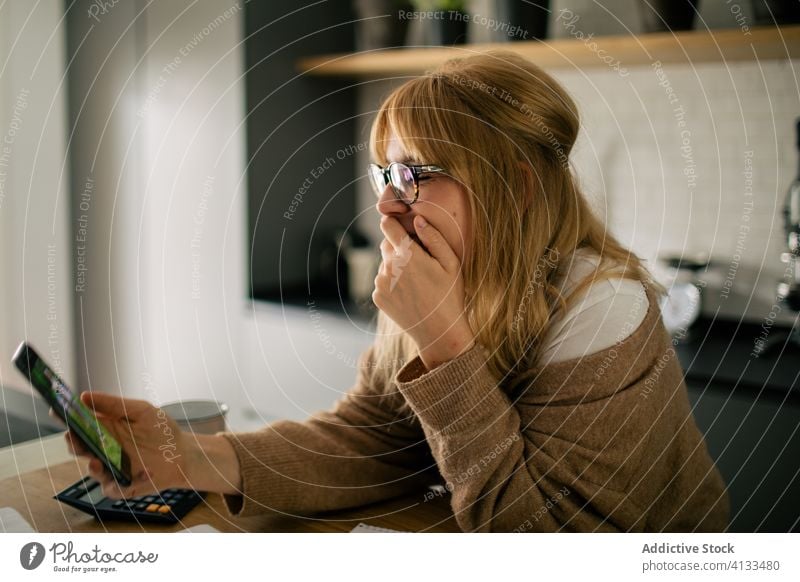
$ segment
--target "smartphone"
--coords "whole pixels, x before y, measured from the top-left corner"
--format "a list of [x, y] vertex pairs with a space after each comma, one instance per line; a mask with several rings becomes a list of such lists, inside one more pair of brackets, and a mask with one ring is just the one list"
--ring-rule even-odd
[[93, 412], [82, 403], [79, 398], [39, 356], [30, 344], [23, 342], [17, 349], [12, 361], [57, 414], [90, 452], [99, 459], [110, 472], [119, 484], [126, 486], [131, 484], [129, 459], [120, 444], [95, 416]]

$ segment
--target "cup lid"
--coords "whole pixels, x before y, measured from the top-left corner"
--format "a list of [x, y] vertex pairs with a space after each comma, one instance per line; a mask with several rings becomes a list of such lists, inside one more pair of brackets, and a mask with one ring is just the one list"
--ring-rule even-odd
[[162, 406], [162, 410], [177, 422], [195, 422], [223, 416], [228, 412], [228, 407], [226, 404], [212, 400], [188, 400], [169, 403]]

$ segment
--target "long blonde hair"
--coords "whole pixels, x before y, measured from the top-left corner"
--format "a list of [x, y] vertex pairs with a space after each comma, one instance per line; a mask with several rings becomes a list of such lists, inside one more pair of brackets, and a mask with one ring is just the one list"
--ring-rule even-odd
[[[402, 84], [385, 99], [372, 126], [369, 151], [379, 164], [387, 165], [386, 150], [390, 136], [395, 135], [407, 152], [424, 163], [440, 165], [467, 189], [471, 215], [471, 246], [461, 266], [465, 284], [468, 319], [478, 342], [490, 350], [489, 368], [503, 383], [513, 383], [535, 369], [550, 324], [590, 283], [614, 276], [637, 280], [663, 294], [663, 288], [651, 278], [641, 260], [612, 237], [590, 209], [569, 166], [569, 155], [579, 133], [579, 117], [575, 102], [555, 80], [536, 65], [515, 54], [498, 50], [448, 61], [438, 69]], [[401, 367], [416, 355], [416, 344], [390, 318], [379, 312], [376, 338], [370, 370], [371, 378], [388, 386]], [[569, 268], [571, 253], [586, 246], [600, 254], [601, 262], [593, 276], [575, 286], [568, 297], [563, 297], [557, 284]]]

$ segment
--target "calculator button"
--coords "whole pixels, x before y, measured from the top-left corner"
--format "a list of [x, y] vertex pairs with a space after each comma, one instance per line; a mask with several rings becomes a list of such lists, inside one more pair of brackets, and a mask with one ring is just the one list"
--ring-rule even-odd
[[126, 504], [126, 501], [124, 500], [116, 500], [112, 505], [112, 507], [117, 508], [118, 508]]
[[166, 504], [170, 506], [172, 506], [177, 505], [179, 501], [175, 499], [168, 499], [170, 500], [166, 500]]
[[171, 508], [167, 505], [163, 505], [158, 508], [158, 512], [162, 514], [165, 514], [170, 512], [171, 510]]
[[137, 502], [133, 507], [137, 510], [141, 510], [146, 508], [148, 504], [147, 504], [143, 502]]
[[159, 508], [160, 506], [157, 504], [149, 504], [148, 506], [147, 504], [146, 511], [149, 512], [156, 512]]
[[150, 495], [143, 498], [142, 501], [143, 501], [147, 503], [153, 503], [155, 500], [156, 502], [157, 497], [155, 496]]
[[168, 491], [164, 491], [161, 495], [162, 498], [167, 499], [171, 498], [173, 495], [173, 493], [171, 491], [167, 490]]

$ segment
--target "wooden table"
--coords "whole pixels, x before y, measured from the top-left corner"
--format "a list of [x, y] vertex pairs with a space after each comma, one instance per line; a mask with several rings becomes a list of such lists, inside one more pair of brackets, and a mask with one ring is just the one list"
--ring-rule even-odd
[[202, 503], [191, 511], [178, 523], [173, 525], [139, 524], [135, 522], [101, 522], [89, 515], [55, 500], [53, 496], [83, 476], [83, 468], [80, 462], [70, 461], [0, 481], [0, 507], [12, 506], [39, 532], [172, 532], [200, 524], [209, 524], [223, 532], [348, 532], [360, 522], [401, 531], [426, 532], [459, 532], [449, 505], [449, 498], [444, 496], [424, 501], [424, 491], [412, 497], [401, 498], [355, 509], [318, 515], [313, 518], [281, 515], [276, 513], [246, 518], [232, 518], [225, 509], [221, 495], [208, 494]]

